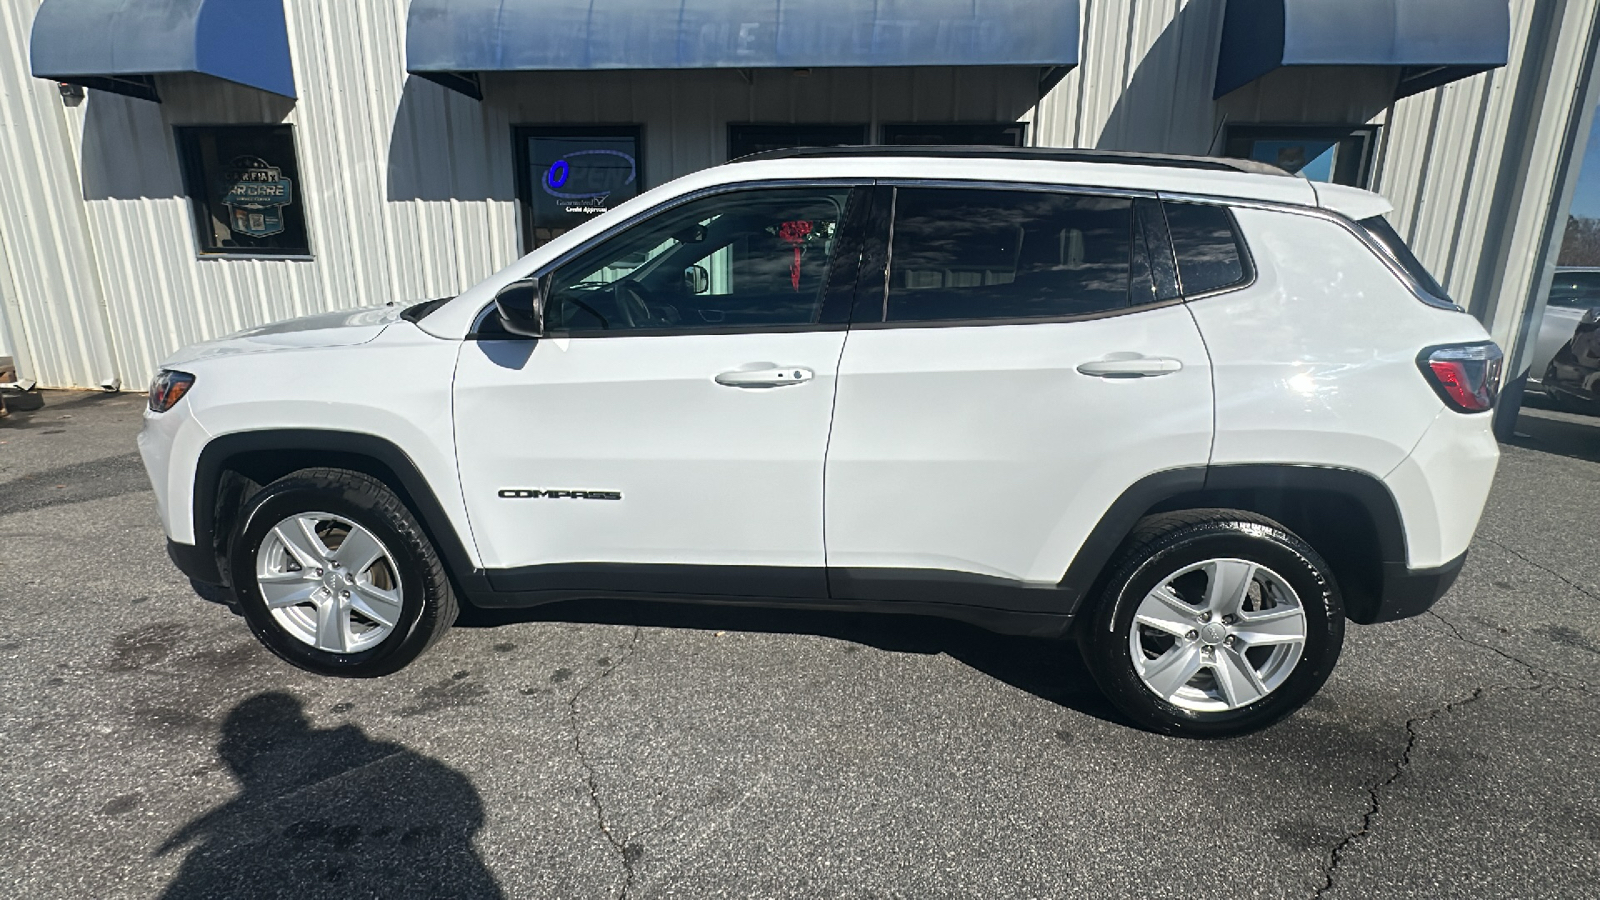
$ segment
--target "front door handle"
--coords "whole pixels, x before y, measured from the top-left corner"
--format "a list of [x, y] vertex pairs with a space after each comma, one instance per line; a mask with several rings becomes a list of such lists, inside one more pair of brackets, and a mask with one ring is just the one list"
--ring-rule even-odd
[[807, 367], [773, 367], [725, 372], [714, 377], [717, 384], [739, 388], [774, 388], [807, 382], [815, 378], [815, 373]]
[[1105, 358], [1084, 363], [1077, 367], [1077, 371], [1085, 375], [1104, 378], [1132, 378], [1155, 377], [1180, 371], [1183, 367], [1180, 360], [1166, 357], [1147, 357], [1135, 354], [1113, 354]]

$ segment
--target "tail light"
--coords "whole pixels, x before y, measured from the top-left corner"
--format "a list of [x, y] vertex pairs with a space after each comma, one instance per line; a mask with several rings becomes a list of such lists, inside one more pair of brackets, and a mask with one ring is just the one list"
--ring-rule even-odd
[[1460, 412], [1474, 413], [1492, 410], [1497, 400], [1503, 364], [1503, 353], [1493, 342], [1428, 348], [1419, 356], [1418, 364], [1428, 381], [1448, 406]]

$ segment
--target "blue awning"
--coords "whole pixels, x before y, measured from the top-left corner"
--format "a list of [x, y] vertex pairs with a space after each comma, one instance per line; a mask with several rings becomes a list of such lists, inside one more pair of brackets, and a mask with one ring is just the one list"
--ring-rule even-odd
[[1077, 0], [673, 0], [411, 0], [407, 32], [407, 71], [478, 97], [476, 73], [487, 71], [564, 71], [610, 69], [715, 69], [941, 66], [1031, 66], [1065, 74], [1079, 60], [1079, 5]]
[[1214, 96], [1222, 96], [1278, 68], [1288, 66], [1384, 66], [1400, 68], [1399, 98], [1507, 64], [1510, 38], [1509, 0], [1228, 0]]
[[159, 101], [152, 78], [155, 74], [200, 73], [292, 98], [296, 96], [282, 0], [42, 0], [31, 33], [31, 72], [35, 76]]

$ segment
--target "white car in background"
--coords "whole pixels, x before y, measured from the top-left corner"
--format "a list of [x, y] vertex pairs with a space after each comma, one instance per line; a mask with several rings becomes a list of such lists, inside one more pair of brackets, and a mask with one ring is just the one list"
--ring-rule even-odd
[[[1533, 353], [1529, 369], [1530, 387], [1544, 387], [1556, 354], [1572, 339], [1580, 322], [1587, 313], [1600, 308], [1600, 267], [1559, 267], [1556, 272], [1545, 310], [1536, 333]], [[1580, 402], [1558, 392], [1546, 389], [1558, 405], [1575, 407]], [[1580, 411], [1592, 411], [1589, 406]]]

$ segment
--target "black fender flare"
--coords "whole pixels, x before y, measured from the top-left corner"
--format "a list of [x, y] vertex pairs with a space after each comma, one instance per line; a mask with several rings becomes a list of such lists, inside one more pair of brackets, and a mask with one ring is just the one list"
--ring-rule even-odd
[[194, 478], [193, 515], [196, 553], [190, 563], [200, 565], [202, 572], [185, 571], [199, 580], [224, 585], [226, 580], [218, 559], [221, 543], [229, 536], [216, 534], [217, 495], [227, 463], [241, 455], [272, 451], [325, 453], [335, 456], [363, 458], [373, 461], [394, 478], [392, 483], [437, 547], [450, 576], [469, 592], [488, 588], [484, 572], [473, 564], [459, 533], [415, 462], [398, 446], [385, 439], [366, 434], [323, 429], [274, 429], [227, 433], [207, 442], [198, 459]]
[[1177, 468], [1154, 473], [1135, 482], [1110, 506], [1080, 548], [1059, 585], [1067, 612], [1076, 613], [1085, 599], [1093, 596], [1110, 562], [1140, 519], [1152, 512], [1165, 510], [1174, 502], [1191, 495], [1202, 506], [1209, 491], [1315, 492], [1342, 495], [1354, 501], [1370, 517], [1380, 558], [1374, 562], [1384, 567], [1406, 566], [1408, 557], [1403, 524], [1397, 501], [1386, 485], [1373, 474], [1347, 468], [1288, 464], [1239, 464]]

